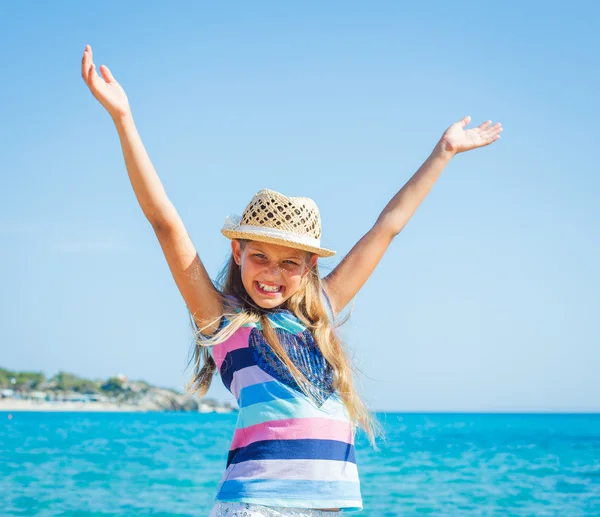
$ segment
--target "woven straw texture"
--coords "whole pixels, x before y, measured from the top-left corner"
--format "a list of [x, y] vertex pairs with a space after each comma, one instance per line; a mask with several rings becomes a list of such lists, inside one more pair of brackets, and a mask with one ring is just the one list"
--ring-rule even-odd
[[[304, 197], [288, 197], [275, 191], [263, 189], [256, 194], [246, 208], [237, 226], [223, 227], [222, 234], [231, 239], [246, 239], [279, 244], [308, 251], [324, 257], [335, 255], [334, 251], [320, 247], [320, 239], [322, 231], [318, 207], [312, 199]], [[245, 226], [259, 227], [250, 229], [240, 230]], [[262, 228], [266, 229], [264, 233], [260, 233]]]

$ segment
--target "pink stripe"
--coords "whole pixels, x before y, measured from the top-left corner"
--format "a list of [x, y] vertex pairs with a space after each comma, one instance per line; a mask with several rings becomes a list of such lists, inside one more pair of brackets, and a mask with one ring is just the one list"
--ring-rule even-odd
[[250, 366], [234, 372], [230, 388], [231, 393], [238, 399], [240, 394], [241, 389], [250, 386], [257, 384], [273, 381], [275, 379], [257, 366]]
[[232, 450], [240, 447], [244, 447], [255, 442], [265, 440], [315, 439], [334, 440], [354, 444], [354, 435], [351, 423], [323, 418], [297, 418], [271, 421], [244, 428], [239, 428], [235, 430], [231, 446]]
[[228, 353], [234, 350], [248, 347], [248, 340], [252, 327], [242, 327], [235, 332], [234, 335], [227, 340], [212, 347], [211, 350], [212, 355], [219, 370], [227, 354]]

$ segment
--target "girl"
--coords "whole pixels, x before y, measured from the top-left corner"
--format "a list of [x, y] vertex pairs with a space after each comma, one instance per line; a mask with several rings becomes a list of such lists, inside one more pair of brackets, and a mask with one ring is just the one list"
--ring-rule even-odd
[[205, 394], [214, 372], [218, 370], [227, 389], [236, 397], [240, 410], [228, 458], [211, 516], [330, 516], [339, 512], [361, 510], [362, 503], [353, 445], [356, 425], [362, 427], [373, 442], [375, 423], [353, 387], [351, 367], [332, 322], [365, 283], [395, 236], [402, 230], [452, 157], [467, 150], [488, 145], [500, 137], [501, 124], [488, 121], [473, 129], [465, 129], [471, 117], [460, 120], [446, 130], [423, 165], [387, 205], [375, 223], [329, 275], [321, 280], [316, 259], [335, 254], [320, 245], [321, 226], [318, 208], [309, 198], [290, 197], [265, 189], [257, 193], [239, 218], [228, 218], [221, 232], [231, 240], [232, 256], [217, 286], [212, 283], [173, 205], [169, 201], [136, 130], [126, 94], [105, 65], [100, 67], [102, 78], [96, 72], [89, 44], [82, 58], [82, 77], [94, 96], [110, 114], [118, 131], [130, 180], [142, 210], [152, 226], [196, 328], [195, 366], [191, 389]]

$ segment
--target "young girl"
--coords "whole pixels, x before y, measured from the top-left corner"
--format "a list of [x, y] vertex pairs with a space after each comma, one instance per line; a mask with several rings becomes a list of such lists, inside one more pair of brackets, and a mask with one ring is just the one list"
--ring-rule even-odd
[[217, 286], [212, 283], [176, 211], [168, 199], [137, 132], [125, 93], [106, 66], [100, 66], [102, 78], [96, 73], [90, 46], [86, 46], [82, 61], [82, 77], [92, 93], [112, 117], [120, 138], [128, 174], [141, 208], [153, 228], [197, 330], [193, 389], [204, 395], [217, 369], [226, 388], [236, 397], [239, 407], [238, 421], [211, 516], [330, 516], [339, 512], [363, 509], [353, 444], [356, 425], [362, 427], [373, 441], [376, 425], [353, 387], [351, 367], [332, 323], [367, 280], [395, 236], [402, 230], [452, 157], [461, 152], [488, 145], [500, 137], [501, 125], [490, 121], [468, 130], [469, 116], [449, 126], [425, 162], [401, 190], [393, 197], [371, 228], [327, 277], [320, 279], [317, 260], [335, 253], [321, 246], [321, 226], [318, 208], [309, 198], [288, 197], [270, 190], [259, 190], [240, 217], [228, 218], [221, 232], [231, 240], [232, 256]]

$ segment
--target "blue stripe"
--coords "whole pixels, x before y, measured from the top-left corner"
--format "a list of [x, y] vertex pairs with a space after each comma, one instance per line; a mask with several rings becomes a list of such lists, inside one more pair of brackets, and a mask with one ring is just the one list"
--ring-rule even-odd
[[356, 463], [355, 457], [354, 446], [348, 443], [334, 440], [310, 439], [292, 439], [290, 440], [265, 440], [252, 443], [246, 446], [231, 450], [228, 455], [227, 467], [231, 464], [252, 460], [310, 459], [344, 461]]
[[227, 496], [242, 497], [259, 497], [272, 498], [279, 494], [287, 494], [292, 499], [313, 499], [317, 498], [327, 500], [354, 500], [360, 507], [360, 486], [358, 482], [338, 481], [283, 480], [257, 479], [246, 479], [242, 480], [232, 480], [226, 481], [221, 485], [217, 499], [223, 498], [227, 501]]
[[312, 404], [308, 398], [299, 396], [292, 399], [279, 399], [267, 402], [254, 404], [245, 408], [241, 408], [238, 427], [247, 427], [269, 421], [293, 418], [327, 418], [339, 421], [348, 421], [347, 411], [338, 395], [334, 393], [321, 407], [317, 407]]
[[248, 348], [240, 348], [227, 353], [220, 367], [220, 374], [225, 387], [229, 390], [235, 372], [249, 366], [256, 365], [252, 351]]
[[299, 394], [278, 381], [270, 381], [245, 387], [240, 392], [238, 403], [240, 408], [249, 406], [253, 404], [271, 401], [278, 399], [290, 399], [299, 396]]

